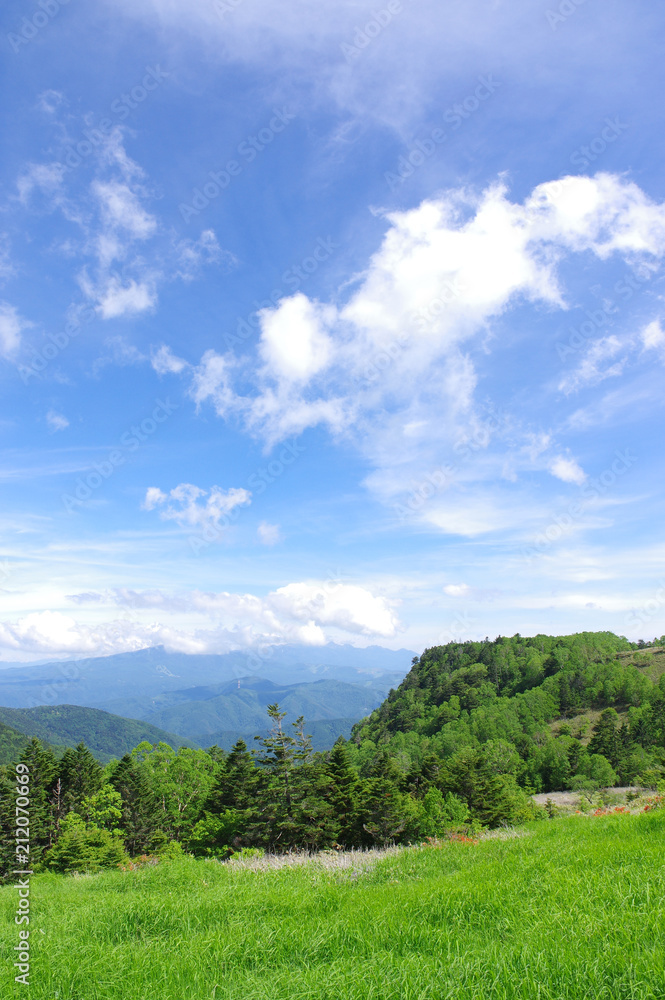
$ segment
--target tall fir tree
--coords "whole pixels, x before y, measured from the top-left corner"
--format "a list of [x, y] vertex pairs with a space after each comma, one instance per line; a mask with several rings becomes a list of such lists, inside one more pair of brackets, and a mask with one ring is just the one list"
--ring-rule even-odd
[[110, 783], [115, 790], [120, 793], [122, 800], [122, 815], [120, 820], [126, 849], [131, 856], [148, 852], [154, 844], [160, 832], [160, 812], [152, 790], [151, 783], [143, 765], [129, 754], [124, 754], [111, 776]]

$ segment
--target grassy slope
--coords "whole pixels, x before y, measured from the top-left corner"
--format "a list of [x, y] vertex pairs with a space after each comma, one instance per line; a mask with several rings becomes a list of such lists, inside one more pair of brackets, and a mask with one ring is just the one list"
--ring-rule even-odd
[[[662, 860], [665, 811], [634, 816], [575, 817], [534, 824], [523, 839], [482, 841], [477, 846], [451, 843], [439, 849], [406, 851], [365, 874], [319, 872], [311, 866], [275, 871], [253, 871], [189, 859], [129, 873], [110, 873], [88, 878], [34, 877], [32, 891], [32, 1000], [196, 1000], [455, 1000], [661, 1000], [665, 994], [665, 954], [663, 950], [665, 871]], [[0, 888], [1, 933], [6, 955], [16, 941], [14, 889]], [[8, 998], [27, 996], [5, 961], [0, 969], [0, 993]]]
[[665, 672], [665, 648], [661, 647], [652, 647], [642, 650], [638, 650], [630, 652], [618, 653], [616, 658], [623, 663], [631, 663], [642, 671], [652, 682], [657, 684], [660, 678]]
[[[655, 647], [639, 651], [634, 651], [617, 654], [617, 660], [623, 664], [631, 664], [636, 667], [656, 685], [665, 671], [665, 648]], [[548, 727], [553, 735], [557, 735], [563, 722], [570, 727], [572, 735], [577, 736], [582, 731], [582, 743], [586, 745], [591, 738], [593, 725], [598, 722], [603, 709], [588, 709], [572, 713], [568, 713], [565, 719], [558, 718], [550, 723]], [[628, 707], [615, 706], [619, 719], [619, 725], [628, 721]]]

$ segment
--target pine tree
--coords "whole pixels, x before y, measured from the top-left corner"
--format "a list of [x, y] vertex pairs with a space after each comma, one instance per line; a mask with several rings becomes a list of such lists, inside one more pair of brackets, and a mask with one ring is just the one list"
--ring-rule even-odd
[[362, 828], [371, 841], [380, 846], [384, 846], [399, 839], [406, 827], [409, 817], [409, 811], [406, 796], [402, 794], [400, 787], [402, 776], [395, 761], [390, 755], [386, 747], [381, 746], [371, 766], [369, 779], [362, 784], [359, 809], [362, 819]]
[[210, 813], [220, 813], [227, 809], [245, 810], [254, 804], [254, 798], [258, 777], [254, 756], [250, 753], [244, 740], [239, 739], [234, 745], [226, 758], [219, 766], [214, 783], [204, 807]]
[[345, 848], [361, 844], [363, 840], [362, 822], [358, 810], [358, 797], [360, 789], [360, 781], [351, 764], [345, 740], [340, 736], [330, 753], [327, 765], [327, 770], [330, 781], [330, 789], [328, 795], [328, 801], [332, 809], [335, 820], [335, 840]]
[[110, 781], [111, 785], [119, 792], [122, 798], [122, 814], [120, 822], [127, 851], [133, 856], [147, 852], [153, 844], [159, 832], [160, 816], [149, 778], [142, 763], [137, 762], [130, 754], [125, 754], [116, 767]]
[[612, 708], [607, 708], [602, 712], [598, 721], [593, 727], [591, 740], [587, 746], [588, 755], [601, 754], [606, 758], [615, 770], [619, 770], [623, 753], [623, 748], [617, 725], [618, 721], [618, 713]]
[[[29, 867], [34, 869], [40, 862], [44, 854], [54, 843], [56, 830], [51, 800], [57, 773], [57, 762], [51, 750], [44, 748], [38, 738], [32, 738], [21, 753], [18, 763], [28, 765], [28, 780], [21, 783], [29, 787], [29, 849]], [[6, 767], [0, 785], [0, 827], [2, 834], [0, 841], [0, 865], [4, 874], [16, 867], [14, 831], [16, 815], [16, 762]], [[17, 867], [27, 867], [23, 863]]]
[[64, 813], [71, 811], [80, 812], [84, 799], [93, 795], [100, 790], [104, 782], [103, 769], [83, 742], [79, 742], [75, 749], [68, 748], [61, 759], [58, 771], [60, 782], [60, 794]]

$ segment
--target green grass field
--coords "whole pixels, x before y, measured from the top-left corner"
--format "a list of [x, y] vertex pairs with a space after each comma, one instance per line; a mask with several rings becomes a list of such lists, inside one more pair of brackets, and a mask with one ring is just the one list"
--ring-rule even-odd
[[[665, 996], [665, 811], [637, 815], [577, 816], [532, 824], [524, 836], [403, 851], [366, 870], [328, 870], [309, 864], [275, 870], [254, 870], [187, 858], [137, 870], [82, 877], [35, 876], [32, 882], [30, 938], [33, 952], [30, 988], [13, 983], [12, 959], [3, 962], [1, 996], [48, 1000], [400, 1000], [513, 1000], [662, 1000]], [[8, 886], [1, 889], [3, 956], [7, 957], [19, 937], [13, 921], [17, 892]]]

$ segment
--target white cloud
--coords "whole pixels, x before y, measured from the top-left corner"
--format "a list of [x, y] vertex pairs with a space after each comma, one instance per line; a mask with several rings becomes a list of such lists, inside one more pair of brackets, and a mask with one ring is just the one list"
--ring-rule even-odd
[[462, 597], [468, 595], [470, 591], [468, 584], [451, 584], [444, 586], [443, 590], [448, 596], [455, 597]]
[[46, 197], [54, 206], [63, 204], [63, 181], [65, 174], [65, 167], [61, 164], [56, 162], [47, 164], [29, 164], [18, 179], [17, 184], [19, 200], [23, 205], [28, 205], [34, 192], [38, 191]]
[[15, 307], [4, 301], [0, 304], [0, 355], [6, 358], [12, 357], [20, 347], [22, 331], [31, 325], [21, 317]]
[[322, 307], [312, 302], [301, 292], [283, 300], [277, 308], [264, 310], [260, 313], [262, 333], [260, 345], [260, 352], [266, 364], [266, 374], [280, 381], [308, 382], [312, 377], [328, 365], [332, 352], [332, 343], [326, 331], [336, 318], [336, 310], [332, 307]]
[[64, 96], [61, 92], [51, 89], [47, 89], [37, 96], [37, 104], [40, 109], [50, 115], [55, 113], [58, 109], [65, 101]]
[[393, 608], [393, 602], [359, 585], [325, 581], [308, 581], [292, 583], [271, 592], [262, 598], [249, 594], [214, 593], [195, 591], [177, 595], [158, 590], [135, 591], [120, 589], [101, 594], [86, 593], [70, 597], [76, 604], [110, 603], [139, 610], [151, 609], [172, 613], [197, 613], [217, 621], [226, 627], [246, 625], [267, 630], [274, 636], [289, 639], [293, 634], [294, 623], [299, 627], [333, 628], [357, 635], [392, 637], [401, 627]]
[[[269, 446], [318, 423], [353, 440], [377, 471], [365, 480], [370, 486], [391, 481], [406, 485], [428, 470], [454, 458], [454, 450], [483, 420], [474, 399], [477, 378], [470, 350], [488, 346], [492, 323], [513, 306], [530, 300], [533, 308], [567, 308], [557, 269], [560, 260], [583, 251], [603, 260], [611, 254], [662, 256], [665, 252], [665, 205], [653, 204], [637, 186], [613, 175], [599, 174], [594, 177], [573, 176], [539, 185], [522, 203], [510, 201], [504, 184], [495, 184], [478, 196], [466, 190], [452, 190], [411, 210], [389, 213], [387, 233], [345, 302], [325, 305], [297, 294], [260, 313], [261, 328], [254, 375], [255, 393], [240, 396], [234, 389], [236, 359], [210, 349], [194, 369], [190, 391], [198, 405], [210, 399], [220, 417], [237, 416]], [[571, 460], [541, 454], [558, 449], [551, 433], [510, 428], [511, 457], [499, 462], [507, 478], [515, 479], [520, 467], [547, 468], [564, 481], [582, 483], [584, 472]], [[611, 335], [592, 345], [580, 368], [562, 387], [569, 389], [618, 374], [624, 361], [605, 364], [621, 351], [622, 343]], [[461, 498], [462, 510], [451, 504], [425, 515], [430, 524], [475, 535], [502, 521], [504, 514], [477, 506], [468, 510]], [[486, 444], [474, 456], [475, 475], [496, 471]], [[491, 432], [495, 451], [502, 447], [503, 427]]]
[[267, 546], [273, 546], [282, 540], [282, 535], [279, 525], [269, 523], [263, 520], [259, 525], [257, 531], [257, 535], [260, 542]]
[[103, 288], [94, 289], [89, 285], [83, 285], [89, 289], [91, 297], [97, 298], [97, 310], [103, 319], [108, 319], [140, 313], [152, 308], [156, 303], [157, 296], [154, 287], [144, 281], [138, 283], [132, 278], [125, 285], [118, 276], [112, 275], [106, 281]]
[[[393, 637], [401, 628], [390, 601], [359, 585], [311, 581], [286, 585], [261, 598], [251, 594], [209, 593], [197, 591], [177, 595], [158, 590], [136, 591], [121, 589], [104, 592], [91, 591], [70, 596], [69, 600], [80, 608], [95, 606], [97, 617], [104, 606], [116, 606], [125, 614], [131, 608], [131, 621], [124, 617], [93, 624], [84, 624], [68, 614], [54, 611], [33, 612], [15, 621], [0, 622], [0, 647], [21, 652], [103, 655], [163, 644], [167, 649], [191, 653], [226, 652], [232, 649], [250, 649], [268, 644], [289, 642], [320, 645], [339, 632], [352, 636]], [[200, 615], [206, 623], [200, 629], [172, 624], [178, 614]], [[148, 612], [168, 618], [168, 623], [143, 620]]]
[[665, 347], [665, 332], [661, 325], [660, 319], [656, 319], [649, 323], [641, 332], [641, 338], [644, 349], [648, 350], [652, 349], [659, 350]]
[[200, 637], [157, 623], [143, 624], [123, 619], [92, 626], [85, 625], [59, 612], [44, 611], [32, 613], [14, 622], [0, 622], [0, 647], [15, 651], [49, 654], [73, 654], [106, 655], [122, 652], [131, 652], [148, 647], [162, 644], [172, 651], [188, 653], [201, 653], [210, 651], [209, 645], [215, 641], [213, 637]]
[[415, 513], [419, 519], [429, 527], [433, 527], [444, 534], [457, 535], [468, 538], [474, 538], [480, 535], [516, 527], [522, 523], [522, 514], [515, 503], [510, 503], [496, 496], [469, 496], [463, 493], [443, 499], [434, 499], [423, 505]]
[[[197, 59], [232, 62], [262, 70], [271, 65], [274, 99], [299, 98], [310, 107], [322, 107], [328, 117], [331, 111], [337, 152], [373, 124], [395, 129], [401, 139], [411, 138], [434, 105], [462, 100], [478, 84], [478, 74], [486, 74], [489, 68], [499, 67], [497, 100], [503, 115], [511, 93], [531, 86], [545, 100], [552, 78], [566, 79], [570, 60], [597, 68], [605, 53], [626, 47], [635, 25], [620, 6], [605, 27], [603, 51], [594, 45], [593, 24], [576, 19], [574, 33], [567, 33], [563, 50], [555, 44], [544, 17], [535, 17], [531, 0], [513, 0], [510, 4], [480, 0], [449, 0], [442, 18], [440, 0], [423, 0], [399, 5], [392, 19], [384, 4], [365, 0], [338, 0], [333, 4], [314, 4], [309, 0], [264, 0], [260, 2], [161, 0], [116, 0], [108, 5], [116, 17], [123, 13], [142, 22], [141, 30], [157, 31], [191, 65]], [[350, 45], [367, 24], [370, 40], [355, 59], [346, 59], [341, 45]], [[375, 16], [381, 9], [389, 20], [383, 31]]]
[[168, 495], [164, 493], [157, 487], [151, 487], [147, 489], [145, 498], [141, 508], [148, 511], [155, 509], [154, 508], [158, 505], [164, 502], [168, 499]]
[[321, 626], [334, 626], [352, 633], [389, 637], [395, 635], [399, 622], [385, 598], [376, 596], [363, 587], [347, 584], [323, 584], [302, 582], [287, 585], [269, 595], [268, 602], [276, 611], [302, 621], [312, 621]]
[[155, 218], [148, 213], [140, 203], [137, 193], [131, 190], [127, 183], [122, 183], [116, 180], [105, 182], [95, 180], [90, 188], [98, 200], [104, 225], [111, 230], [123, 230], [133, 239], [144, 240], [154, 234], [157, 226]]
[[[580, 365], [575, 371], [565, 376], [559, 383], [559, 388], [567, 395], [586, 386], [593, 386], [610, 377], [616, 377], [622, 374], [628, 358], [630, 343], [622, 340], [613, 334], [606, 337], [600, 338], [590, 344]], [[621, 350], [626, 352], [623, 358], [612, 364], [603, 366], [603, 362], [614, 359]]]
[[217, 414], [225, 417], [232, 407], [239, 408], [241, 401], [234, 392], [231, 386], [231, 372], [234, 362], [233, 357], [219, 355], [213, 350], [209, 350], [203, 356], [199, 365], [195, 367], [190, 392], [192, 398], [198, 406], [209, 399], [213, 401]]
[[320, 645], [326, 642], [324, 633], [312, 622], [302, 625], [295, 625], [276, 632], [262, 632], [249, 628], [220, 626], [195, 630], [178, 628], [158, 622], [144, 622], [123, 618], [95, 625], [86, 625], [63, 613], [46, 611], [32, 613], [14, 622], [0, 622], [0, 647], [16, 652], [48, 654], [83, 654], [100, 656], [123, 652], [131, 652], [161, 644], [169, 651], [190, 654], [224, 653], [232, 650], [262, 648], [274, 643], [287, 642]]
[[63, 415], [53, 410], [49, 410], [46, 415], [46, 420], [50, 430], [54, 432], [66, 429], [69, 425], [69, 420]]
[[175, 355], [167, 345], [163, 345], [151, 356], [151, 363], [154, 370], [160, 375], [169, 373], [174, 374], [178, 374], [188, 367], [188, 363]]
[[214, 485], [208, 492], [192, 484], [181, 483], [167, 494], [155, 487], [148, 488], [143, 504], [143, 509], [152, 510], [165, 504], [170, 500], [175, 502], [176, 506], [172, 504], [160, 510], [160, 518], [164, 520], [174, 520], [181, 526], [204, 528], [208, 526], [218, 527], [220, 523], [235, 507], [250, 504], [252, 494], [244, 488], [232, 488], [225, 491]]
[[214, 231], [210, 229], [202, 231], [198, 240], [187, 238], [177, 241], [174, 246], [176, 275], [185, 281], [190, 281], [197, 277], [204, 265], [221, 264], [228, 270], [237, 262], [232, 254], [221, 249]]
[[583, 470], [574, 459], [566, 458], [559, 455], [550, 465], [549, 470], [553, 476], [567, 483], [572, 483], [578, 485], [582, 485], [585, 481], [587, 477]]

